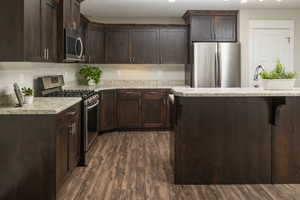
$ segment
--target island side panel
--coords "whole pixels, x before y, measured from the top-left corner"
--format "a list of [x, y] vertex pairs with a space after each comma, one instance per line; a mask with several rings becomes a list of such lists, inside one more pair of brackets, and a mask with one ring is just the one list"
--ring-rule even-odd
[[12, 200], [25, 199], [42, 199], [53, 200], [56, 198], [55, 187], [55, 120], [53, 116], [46, 115], [42, 116], [28, 115], [2, 115], [0, 118], [0, 125], [1, 129], [0, 138], [0, 164], [0, 199]]
[[276, 119], [276, 123], [273, 127], [272, 142], [272, 183], [277, 184], [300, 184], [300, 97], [286, 97], [286, 103], [278, 107], [277, 106]]
[[271, 123], [271, 98], [233, 97], [176, 97], [177, 122], [175, 127], [175, 161], [174, 172], [176, 184], [244, 184], [271, 183]]

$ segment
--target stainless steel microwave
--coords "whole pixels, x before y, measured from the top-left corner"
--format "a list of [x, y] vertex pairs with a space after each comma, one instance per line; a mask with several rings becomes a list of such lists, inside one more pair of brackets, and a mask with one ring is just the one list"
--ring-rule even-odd
[[79, 33], [75, 31], [65, 29], [65, 62], [73, 62], [82, 61], [83, 57], [83, 43]]

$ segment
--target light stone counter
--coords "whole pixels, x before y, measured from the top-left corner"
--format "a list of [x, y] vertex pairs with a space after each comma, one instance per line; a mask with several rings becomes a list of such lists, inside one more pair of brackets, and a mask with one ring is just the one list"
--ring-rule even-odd
[[22, 107], [0, 107], [0, 115], [46, 115], [57, 114], [67, 109], [80, 102], [82, 98], [77, 98], [69, 97], [65, 98], [51, 97], [50, 98], [46, 97], [40, 97], [38, 98], [34, 98], [34, 101], [32, 105], [25, 105]]
[[289, 90], [266, 90], [259, 88], [194, 88], [174, 87], [176, 88], [172, 88], [172, 91], [175, 96], [184, 97], [274, 97], [279, 96], [277, 97], [294, 96], [300, 96], [300, 88], [296, 88]]

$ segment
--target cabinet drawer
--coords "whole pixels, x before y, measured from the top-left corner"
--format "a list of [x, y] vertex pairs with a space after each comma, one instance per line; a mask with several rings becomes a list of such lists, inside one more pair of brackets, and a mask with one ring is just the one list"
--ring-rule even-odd
[[137, 90], [119, 90], [118, 93], [118, 98], [121, 99], [136, 99], [141, 97], [141, 91]]
[[160, 90], [152, 90], [148, 91], [144, 91], [142, 95], [142, 98], [145, 99], [162, 99], [166, 96], [165, 95], [164, 91]]

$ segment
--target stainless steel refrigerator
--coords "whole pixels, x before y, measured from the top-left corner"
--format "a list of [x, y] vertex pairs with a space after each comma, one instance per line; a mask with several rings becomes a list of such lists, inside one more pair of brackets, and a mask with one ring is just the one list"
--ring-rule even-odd
[[241, 87], [241, 67], [240, 44], [238, 43], [194, 43], [194, 65], [192, 71], [192, 87]]

